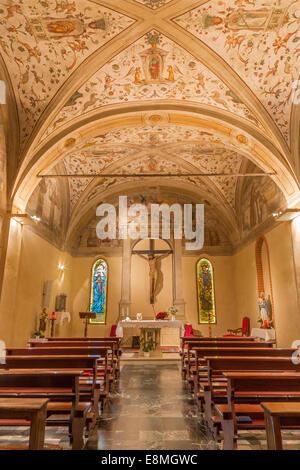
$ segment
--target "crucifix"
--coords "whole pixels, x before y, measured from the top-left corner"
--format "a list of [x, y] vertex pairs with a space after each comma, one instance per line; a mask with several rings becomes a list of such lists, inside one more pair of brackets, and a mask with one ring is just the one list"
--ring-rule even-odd
[[155, 296], [157, 285], [158, 274], [158, 270], [157, 261], [171, 254], [172, 254], [172, 250], [155, 250], [154, 239], [150, 239], [150, 250], [133, 250], [132, 253], [137, 255], [148, 262], [149, 266], [150, 290], [150, 304], [154, 306], [155, 300]]

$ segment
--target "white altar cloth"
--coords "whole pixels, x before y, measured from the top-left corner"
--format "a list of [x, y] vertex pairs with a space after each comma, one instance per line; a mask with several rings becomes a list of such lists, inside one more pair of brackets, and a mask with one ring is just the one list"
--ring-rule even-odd
[[180, 330], [180, 334], [182, 335], [184, 330], [183, 323], [179, 320], [141, 320], [139, 321], [135, 320], [129, 321], [123, 320], [118, 323], [117, 332], [123, 336], [123, 328], [149, 328], [149, 329], [176, 328]]
[[251, 336], [254, 337], [262, 339], [266, 341], [275, 341], [276, 338], [275, 329], [270, 329], [256, 328], [252, 328], [251, 332]]

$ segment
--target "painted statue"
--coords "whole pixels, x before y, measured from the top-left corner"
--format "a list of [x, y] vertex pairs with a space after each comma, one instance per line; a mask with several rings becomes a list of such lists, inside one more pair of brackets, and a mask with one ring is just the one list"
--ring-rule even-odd
[[269, 317], [268, 312], [269, 310], [268, 301], [265, 296], [265, 294], [266, 293], [262, 292], [258, 300], [258, 305], [260, 313], [260, 317], [263, 325], [266, 320], [268, 323]]
[[249, 31], [271, 31], [279, 29], [285, 21], [287, 9], [271, 8], [264, 8], [262, 9], [251, 9], [253, 10], [237, 9], [231, 13], [224, 19], [219, 16], [208, 14], [206, 13], [201, 16], [199, 20], [203, 29], [206, 29], [224, 24], [229, 30], [236, 31], [248, 30]]
[[231, 13], [225, 21], [226, 26], [230, 29], [239, 31], [242, 30], [246, 30], [259, 31], [264, 30], [269, 31], [276, 30], [281, 27], [285, 17], [286, 13], [286, 9], [282, 9], [274, 8], [270, 9], [264, 8], [266, 9], [252, 10], [244, 10], [240, 9], [235, 12]]
[[92, 288], [93, 292], [93, 302], [91, 307], [91, 311], [97, 313], [104, 313], [105, 308], [106, 286], [106, 268], [104, 264], [99, 264], [94, 273], [93, 278], [93, 284]]
[[149, 65], [149, 69], [150, 73], [152, 79], [159, 79], [160, 75], [160, 61], [158, 57], [154, 56], [150, 61]]
[[96, 19], [87, 25], [81, 20], [73, 17], [61, 18], [53, 18], [49, 17], [47, 18], [35, 18], [30, 20], [30, 25], [32, 32], [35, 36], [37, 40], [41, 40], [58, 39], [72, 37], [76, 37], [80, 36], [86, 32], [87, 28], [90, 28], [92, 30], [101, 30], [105, 31], [107, 27], [106, 23], [105, 18]]

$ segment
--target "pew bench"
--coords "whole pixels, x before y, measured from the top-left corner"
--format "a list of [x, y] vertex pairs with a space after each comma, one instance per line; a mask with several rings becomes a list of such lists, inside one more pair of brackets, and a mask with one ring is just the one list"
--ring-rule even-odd
[[290, 357], [243, 357], [229, 356], [227, 357], [205, 357], [207, 365], [207, 381], [200, 382], [200, 389], [204, 392], [205, 413], [205, 417], [209, 424], [213, 425], [213, 421], [212, 419], [214, 404], [217, 403], [219, 404], [226, 403], [227, 399], [227, 384], [226, 380], [227, 376], [224, 372], [239, 371], [285, 371], [300, 372], [300, 365], [293, 364]]
[[[195, 400], [200, 403], [201, 409], [203, 409], [203, 398], [204, 400], [203, 392], [199, 392], [199, 386], [202, 381], [206, 382], [207, 373], [205, 377], [204, 371], [207, 370], [207, 362], [206, 358], [217, 356], [221, 358], [230, 356], [235, 357], [291, 357], [296, 350], [291, 348], [205, 348], [197, 347], [194, 349], [195, 357], [195, 365], [191, 367], [189, 380], [195, 382], [193, 387]], [[217, 381], [225, 381], [225, 378], [220, 375]]]
[[188, 378], [188, 382], [192, 391], [194, 385], [193, 380], [190, 379], [190, 369], [195, 366], [195, 350], [199, 348], [210, 348], [214, 347], [219, 349], [232, 348], [246, 348], [253, 349], [258, 347], [265, 349], [271, 349], [273, 346], [273, 344], [269, 342], [264, 342], [260, 343], [252, 341], [246, 341], [242, 342], [236, 341], [232, 341], [206, 342], [205, 341], [199, 342], [194, 341], [192, 342], [188, 341], [187, 344], [186, 356], [183, 358], [182, 369], [182, 374], [184, 378]]
[[80, 386], [80, 401], [90, 401], [92, 404], [93, 417], [90, 413], [91, 425], [94, 425], [99, 417], [99, 401], [101, 401], [101, 395], [106, 391], [105, 380], [99, 380], [98, 375], [98, 363], [100, 356], [94, 355], [55, 356], [35, 356], [7, 356], [5, 364], [0, 364], [0, 369], [30, 369], [63, 370], [84, 370], [84, 374], [88, 373], [89, 377], [82, 376], [79, 380]]
[[[272, 400], [278, 402], [300, 402], [300, 374], [291, 372], [279, 371], [277, 372], [223, 372], [228, 381], [227, 390], [227, 403], [223, 404], [215, 404], [215, 408], [220, 420], [224, 436], [224, 450], [231, 450], [237, 447], [238, 430], [243, 429], [265, 429], [265, 422], [262, 409], [257, 406], [263, 402]], [[246, 422], [240, 423], [239, 416], [246, 416], [251, 418], [251, 422]], [[295, 420], [289, 423], [285, 421], [285, 425], [290, 428], [295, 426]]]
[[[44, 441], [47, 410], [48, 399], [0, 398], [0, 427], [1, 425], [1, 420], [6, 419], [4, 420], [21, 419], [29, 423], [30, 429], [29, 444], [27, 448], [30, 450], [40, 450], [44, 449]], [[9, 449], [6, 447], [2, 447], [1, 445], [0, 450]], [[14, 447], [14, 450], [23, 449], [23, 448]]]
[[[84, 346], [82, 347], [64, 347], [56, 348], [58, 347], [30, 348], [7, 348], [6, 350], [8, 358], [12, 355], [23, 356], [23, 355], [30, 356], [76, 356], [88, 355], [91, 356], [98, 356], [97, 379], [101, 385], [101, 393], [100, 395], [101, 403], [104, 404], [111, 389], [115, 379], [113, 366], [111, 362], [111, 357], [109, 357], [110, 346], [104, 347], [105, 346], [97, 347], [88, 347]], [[81, 379], [83, 383], [85, 379]], [[86, 376], [85, 380], [87, 380]]]
[[[118, 342], [114, 341], [90, 341], [86, 342], [82, 341], [69, 341], [33, 342], [29, 341], [30, 348], [34, 349], [36, 348], [40, 349], [45, 348], [56, 348], [60, 350], [60, 348], [80, 348], [84, 347], [89, 348], [95, 347], [102, 348], [107, 348], [109, 352], [109, 356], [108, 357], [109, 361], [108, 365], [112, 368], [112, 373], [113, 379], [112, 383], [119, 377], [120, 371], [120, 353], [119, 349]], [[7, 352], [9, 349], [13, 349], [8, 347]]]
[[[0, 372], [0, 398], [36, 398], [50, 400], [47, 404], [47, 415], [46, 426], [55, 426], [59, 425], [68, 427], [70, 440], [73, 449], [78, 450], [84, 447], [85, 428], [88, 424], [88, 414], [91, 408], [91, 402], [80, 402], [80, 390], [79, 379], [83, 371], [65, 370], [20, 370], [16, 369], [10, 370], [2, 370]], [[0, 425], [12, 425], [12, 420], [0, 420]], [[67, 415], [67, 417], [62, 416], [58, 421], [50, 418], [54, 415]], [[25, 420], [17, 422], [21, 425], [27, 424]], [[14, 419], [13, 425], [17, 425]]]
[[300, 403], [290, 402], [279, 403], [277, 402], [264, 402], [260, 404], [264, 412], [265, 424], [268, 450], [283, 450], [281, 428], [295, 428], [300, 429]]

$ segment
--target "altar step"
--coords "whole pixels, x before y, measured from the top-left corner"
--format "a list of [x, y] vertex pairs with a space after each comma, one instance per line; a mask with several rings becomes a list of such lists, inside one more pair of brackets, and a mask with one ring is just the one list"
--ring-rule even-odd
[[150, 362], [165, 361], [169, 361], [173, 362], [180, 361], [180, 354], [176, 352], [164, 353], [164, 352], [159, 356], [158, 356], [154, 353], [148, 357], [143, 356], [139, 351], [133, 352], [129, 352], [123, 351], [121, 358], [121, 361], [139, 361], [137, 362], [144, 361]]

